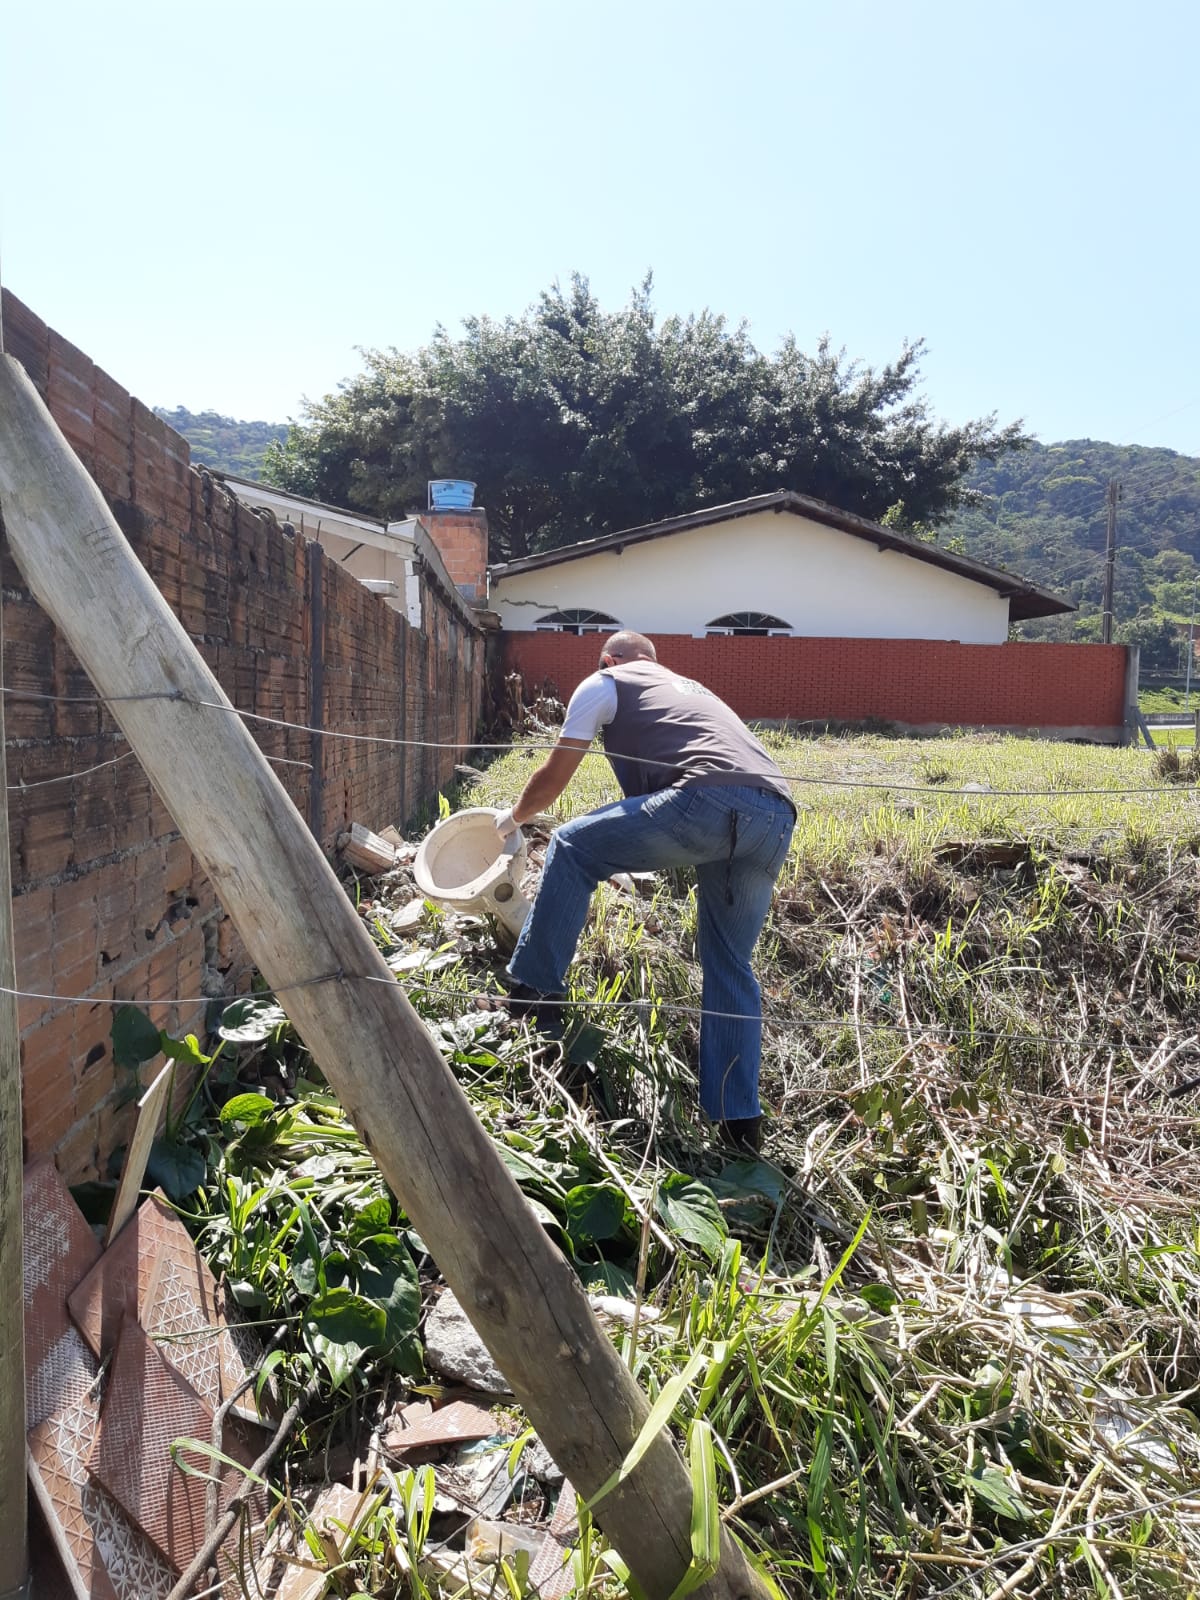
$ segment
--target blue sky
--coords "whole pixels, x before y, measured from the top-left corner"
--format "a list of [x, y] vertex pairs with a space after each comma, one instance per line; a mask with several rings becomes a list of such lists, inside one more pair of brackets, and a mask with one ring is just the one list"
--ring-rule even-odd
[[145, 401], [282, 421], [357, 369], [356, 345], [412, 347], [471, 313], [516, 314], [553, 280], [584, 271], [605, 304], [619, 303], [650, 268], [662, 313], [711, 308], [748, 321], [756, 343], [769, 350], [789, 328], [808, 349], [823, 331], [864, 362], [885, 362], [907, 338], [926, 337], [925, 392], [935, 412], [954, 421], [996, 410], [1002, 422], [1021, 415], [1042, 440], [1088, 436], [1200, 452], [1200, 321], [1196, 314], [1199, 7], [1160, 0], [1122, 7], [1105, 0], [955, 0], [559, 1], [210, 0], [201, 8], [128, 0], [48, 0], [7, 8], [2, 40], [0, 274], [17, 294]]

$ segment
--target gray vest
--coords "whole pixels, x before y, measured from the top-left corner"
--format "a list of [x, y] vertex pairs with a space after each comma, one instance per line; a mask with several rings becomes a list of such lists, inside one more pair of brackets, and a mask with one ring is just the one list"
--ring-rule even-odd
[[617, 690], [617, 713], [603, 731], [603, 745], [625, 796], [650, 794], [667, 787], [741, 786], [771, 790], [792, 804], [790, 787], [769, 755], [730, 708], [699, 683], [676, 674], [655, 661], [639, 660], [604, 669]]

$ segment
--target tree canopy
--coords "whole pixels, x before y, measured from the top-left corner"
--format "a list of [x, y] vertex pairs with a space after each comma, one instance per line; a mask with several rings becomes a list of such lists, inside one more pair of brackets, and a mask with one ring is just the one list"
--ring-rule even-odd
[[470, 317], [456, 339], [439, 327], [429, 344], [413, 352], [363, 351], [363, 370], [317, 402], [267, 454], [263, 473], [280, 487], [386, 519], [424, 505], [426, 480], [445, 476], [474, 479], [492, 531], [492, 559], [510, 558], [762, 492], [788, 488], [898, 527], [937, 526], [971, 495], [963, 481], [974, 464], [1025, 445], [1019, 423], [999, 426], [994, 415], [955, 426], [936, 420], [918, 391], [923, 342], [908, 343], [894, 361], [878, 369], [850, 360], [825, 337], [810, 356], [789, 336], [773, 356], [756, 350], [745, 328], [709, 311], [659, 321], [653, 309], [649, 276], [620, 311], [602, 310], [585, 277], [575, 275], [567, 288], [552, 286], [519, 318]]

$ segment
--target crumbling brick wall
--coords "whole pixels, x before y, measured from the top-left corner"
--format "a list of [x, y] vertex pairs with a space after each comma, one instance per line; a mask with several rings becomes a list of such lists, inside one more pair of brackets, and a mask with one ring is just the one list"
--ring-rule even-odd
[[[477, 731], [483, 692], [483, 642], [459, 596], [427, 582], [423, 599], [424, 630], [417, 630], [302, 537], [241, 504], [208, 474], [191, 467], [187, 442], [7, 292], [2, 305], [6, 349], [25, 366], [140, 557], [236, 707], [298, 725], [247, 724], [304, 818], [327, 847], [351, 820], [377, 828], [403, 820], [433, 799]], [[68, 1179], [96, 1176], [129, 1136], [133, 1082], [111, 1061], [112, 1000], [139, 1003], [183, 997], [190, 1003], [152, 1010], [159, 1024], [177, 1031], [202, 1024], [202, 995], [232, 989], [245, 974], [245, 954], [210, 885], [62, 637], [29, 594], [5, 547], [3, 567], [3, 655], [15, 941], [21, 1034], [27, 1156], [52, 1152]], [[416, 749], [319, 737], [305, 730], [314, 723], [328, 731], [436, 741], [445, 749]]]

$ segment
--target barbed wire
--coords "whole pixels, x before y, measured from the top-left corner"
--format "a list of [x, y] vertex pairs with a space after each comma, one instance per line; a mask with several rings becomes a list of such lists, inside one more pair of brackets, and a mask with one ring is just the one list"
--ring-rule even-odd
[[[1196, 794], [1194, 785], [1177, 783], [1135, 786], [1060, 787], [1009, 789], [981, 785], [957, 788], [941, 784], [917, 784], [888, 779], [860, 779], [832, 778], [774, 768], [762, 771], [735, 769], [718, 774], [721, 778], [740, 777], [762, 784], [782, 780], [800, 787], [998, 799], [1150, 796], [1175, 799]], [[558, 740], [495, 741], [443, 741], [358, 733], [324, 728], [244, 710], [230, 704], [195, 699], [175, 690], [123, 696], [62, 697], [4, 687], [3, 694], [17, 698], [103, 705], [134, 701], [172, 702], [231, 715], [250, 721], [330, 739], [395, 747], [461, 752], [506, 752], [516, 750], [555, 750]], [[641, 765], [675, 773], [680, 769], [673, 763], [592, 747], [579, 752], [583, 756], [635, 760]], [[310, 767], [302, 761], [286, 763]], [[266, 757], [283, 763], [286, 758]]]

